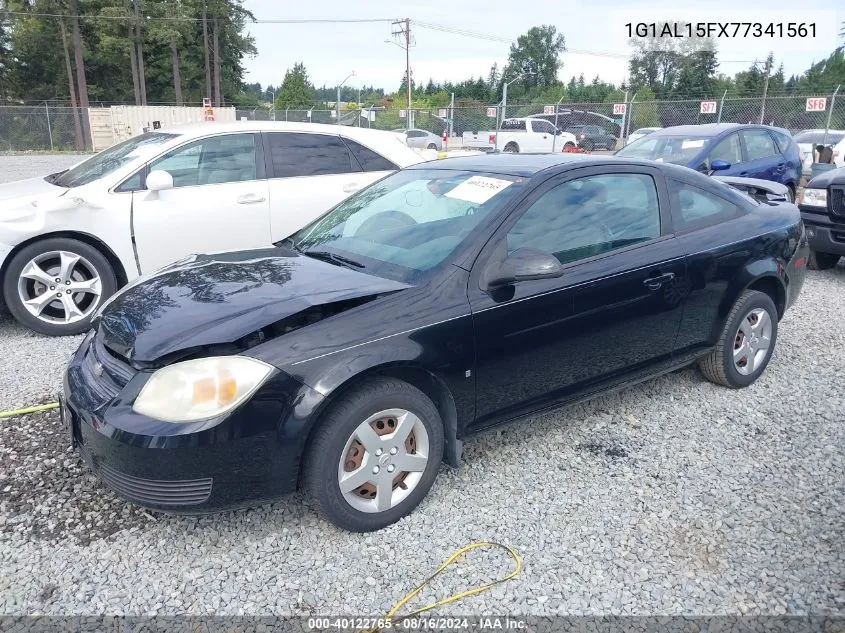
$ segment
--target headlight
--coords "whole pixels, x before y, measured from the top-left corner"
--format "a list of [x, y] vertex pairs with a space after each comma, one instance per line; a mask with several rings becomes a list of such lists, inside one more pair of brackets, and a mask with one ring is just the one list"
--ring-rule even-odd
[[826, 189], [805, 189], [802, 200], [802, 204], [809, 206], [827, 207], [827, 193]]
[[274, 370], [272, 366], [258, 360], [241, 356], [205, 358], [180, 362], [156, 371], [144, 386], [132, 407], [137, 412], [155, 419], [175, 423], [183, 423], [208, 419], [230, 411], [247, 399], [255, 392]]

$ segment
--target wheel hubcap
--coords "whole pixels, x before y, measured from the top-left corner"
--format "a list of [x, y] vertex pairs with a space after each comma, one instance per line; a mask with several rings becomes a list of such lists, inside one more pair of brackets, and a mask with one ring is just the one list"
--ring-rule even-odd
[[767, 311], [759, 307], [750, 311], [743, 319], [736, 333], [734, 342], [733, 357], [736, 369], [742, 375], [752, 374], [764, 361], [768, 355], [771, 343], [772, 327], [772, 319]]
[[50, 251], [31, 259], [24, 267], [19, 277], [18, 290], [20, 300], [29, 313], [42, 321], [57, 324], [72, 324], [88, 317], [99, 306], [102, 289], [100, 277], [95, 267], [85, 258], [75, 253], [64, 251]]
[[417, 486], [428, 463], [429, 439], [425, 427], [419, 417], [409, 411], [397, 408], [384, 410], [374, 414], [362, 422], [347, 441], [338, 464], [338, 484], [345, 500], [355, 509], [367, 513], [383, 512], [401, 503]]

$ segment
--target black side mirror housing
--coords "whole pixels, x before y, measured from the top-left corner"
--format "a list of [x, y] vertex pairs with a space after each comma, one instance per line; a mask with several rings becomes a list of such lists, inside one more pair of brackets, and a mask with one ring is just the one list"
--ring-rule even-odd
[[522, 248], [515, 251], [503, 261], [490, 263], [484, 273], [484, 285], [489, 288], [504, 286], [526, 281], [556, 278], [563, 275], [563, 268], [557, 258], [550, 254], [536, 249]]

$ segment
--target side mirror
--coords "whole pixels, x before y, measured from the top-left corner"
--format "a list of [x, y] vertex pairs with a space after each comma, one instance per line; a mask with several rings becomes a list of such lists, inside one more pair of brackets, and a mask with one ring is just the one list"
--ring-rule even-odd
[[503, 286], [525, 281], [556, 278], [562, 276], [563, 269], [559, 261], [551, 254], [531, 248], [521, 248], [514, 252], [503, 261], [490, 264], [484, 274], [484, 286], [489, 287]]
[[716, 160], [711, 161], [710, 168], [711, 172], [721, 171], [729, 169], [731, 167], [731, 163], [723, 160], [716, 159]]
[[155, 191], [155, 192], [167, 190], [174, 188], [173, 178], [167, 171], [161, 170], [154, 170], [147, 175], [146, 182], [146, 186], [149, 191]]

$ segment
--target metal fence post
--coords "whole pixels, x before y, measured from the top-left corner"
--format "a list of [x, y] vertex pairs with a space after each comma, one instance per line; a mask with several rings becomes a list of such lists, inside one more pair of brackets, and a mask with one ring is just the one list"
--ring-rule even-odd
[[723, 92], [723, 96], [720, 102], [717, 118], [717, 124], [721, 122], [722, 112], [725, 99], [727, 93], [727, 89]]
[[553, 139], [552, 153], [554, 153], [556, 145], [556, 140], [558, 133], [558, 121], [559, 107], [565, 97], [565, 93], [555, 105], [555, 120], [554, 118], [555, 135]]
[[[624, 119], [624, 128], [622, 131], [622, 135], [623, 147], [627, 146], [627, 140], [630, 134], [631, 128], [631, 122], [633, 118], [634, 105], [636, 98], [636, 94], [633, 94], [630, 103], [629, 108], [626, 108], [626, 111], [627, 116]], [[626, 92], [626, 100], [627, 98], [627, 90]]]
[[54, 151], [54, 146], [53, 141], [51, 124], [48, 104], [45, 100], [45, 109], [47, 125], [48, 132], [51, 152]]
[[831, 98], [831, 102], [827, 117], [826, 124], [825, 133], [823, 138], [822, 145], [826, 144], [828, 133], [830, 126], [834, 107], [837, 94], [841, 85], [840, 83], [835, 89]]

